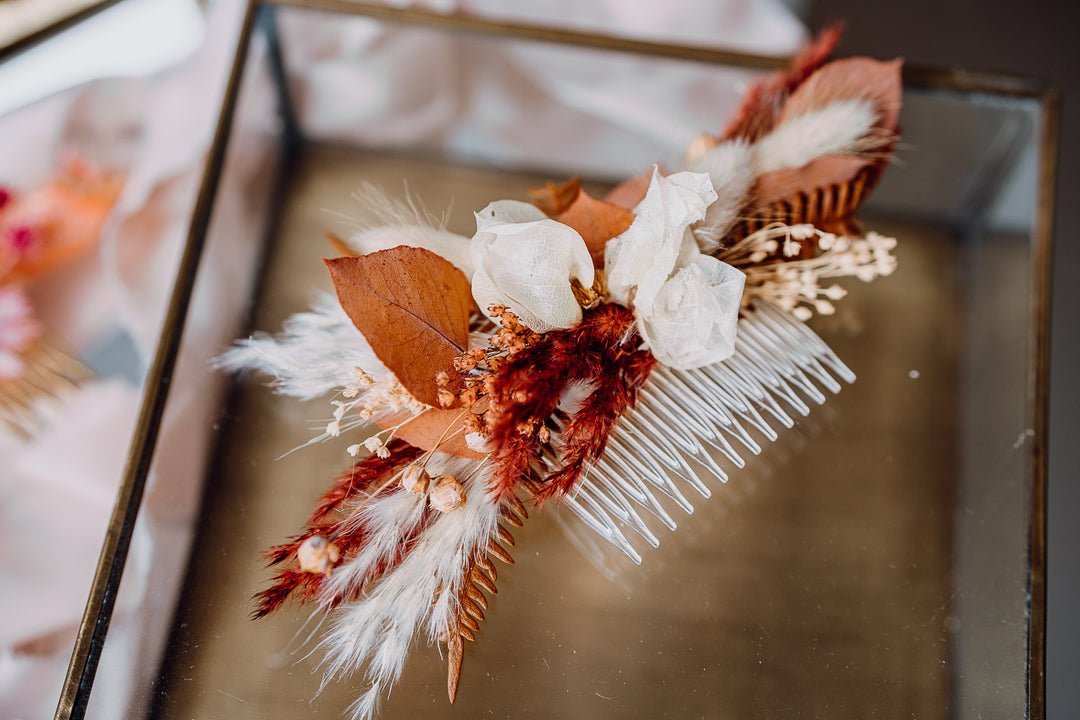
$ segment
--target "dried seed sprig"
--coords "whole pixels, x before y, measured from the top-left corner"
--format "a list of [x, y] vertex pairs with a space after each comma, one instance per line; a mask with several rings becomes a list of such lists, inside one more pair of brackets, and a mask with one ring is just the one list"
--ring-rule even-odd
[[[496, 376], [509, 360], [540, 341], [543, 336], [532, 331], [522, 323], [517, 315], [502, 305], [492, 305], [488, 312], [499, 324], [499, 328], [489, 336], [487, 348], [474, 348], [454, 359], [452, 371], [439, 373], [434, 380], [440, 388], [440, 401], [444, 407], [463, 406], [465, 414], [461, 431], [466, 433], [468, 442], [479, 451], [487, 444], [484, 439], [489, 433], [490, 418], [487, 414], [488, 402]], [[450, 391], [450, 386], [459, 388], [457, 392]]]
[[757, 298], [770, 300], [802, 320], [810, 319], [814, 312], [825, 315], [834, 313], [832, 302], [846, 296], [846, 290], [836, 283], [823, 286], [822, 279], [854, 277], [867, 282], [892, 273], [896, 267], [896, 258], [891, 254], [896, 245], [896, 240], [871, 231], [864, 237], [838, 236], [808, 224], [786, 225], [782, 223], [772, 223], [716, 254], [719, 259], [742, 270], [747, 276], [743, 302], [745, 306]]

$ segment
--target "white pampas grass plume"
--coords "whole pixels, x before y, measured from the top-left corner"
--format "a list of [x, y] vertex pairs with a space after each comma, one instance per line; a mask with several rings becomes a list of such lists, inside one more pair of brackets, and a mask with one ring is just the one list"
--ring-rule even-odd
[[427, 465], [432, 473], [450, 473], [464, 479], [466, 503], [456, 511], [438, 515], [398, 566], [385, 575], [365, 597], [337, 610], [332, 629], [321, 645], [326, 653], [323, 687], [334, 677], [349, 674], [364, 666], [367, 688], [350, 709], [354, 720], [366, 720], [372, 716], [382, 696], [400, 677], [409, 648], [422, 628], [426, 631], [429, 644], [438, 641], [440, 634], [449, 628], [459, 609], [456, 604], [470, 559], [485, 550], [497, 531], [501, 508], [486, 492], [486, 472], [474, 462], [435, 453]]
[[[339, 565], [323, 584], [321, 595], [322, 603], [327, 604], [336, 598], [347, 597], [360, 590], [365, 579], [381, 564], [391, 559], [401, 546], [416, 530], [423, 518], [426, 502], [426, 495], [407, 492], [397, 492], [379, 496], [364, 497], [358, 502], [365, 503], [363, 507], [354, 513], [354, 518], [341, 529], [346, 531], [357, 525], [363, 525], [365, 530], [369, 534], [362, 551], [355, 557]], [[345, 508], [347, 512], [353, 508]]]
[[349, 319], [334, 296], [321, 292], [309, 312], [295, 314], [285, 322], [282, 332], [273, 337], [262, 332], [240, 342], [215, 361], [217, 366], [232, 371], [257, 370], [273, 377], [273, 384], [279, 392], [304, 400], [323, 396], [351, 383], [353, 369], [358, 367], [377, 378], [384, 378], [389, 373], [377, 358], [366, 340]]
[[467, 277], [471, 277], [475, 269], [471, 256], [469, 238], [443, 230], [444, 221], [435, 218], [407, 193], [404, 200], [395, 200], [375, 186], [366, 183], [352, 196], [361, 206], [364, 215], [373, 219], [361, 228], [343, 240], [344, 244], [358, 255], [362, 255], [403, 245], [426, 249], [440, 255], [461, 270]]

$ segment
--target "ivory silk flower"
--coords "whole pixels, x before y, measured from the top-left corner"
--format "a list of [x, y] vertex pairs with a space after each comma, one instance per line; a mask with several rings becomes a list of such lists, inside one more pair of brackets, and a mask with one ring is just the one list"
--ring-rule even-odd
[[733, 355], [738, 315], [745, 277], [741, 271], [699, 251], [689, 226], [703, 219], [709, 206], [718, 198], [707, 173], [680, 172], [664, 178], [655, 168], [645, 197], [634, 210], [636, 218], [626, 231], [608, 243], [605, 253], [605, 271], [610, 299], [633, 308], [641, 335], [659, 362], [676, 369], [690, 369], [721, 361]]
[[582, 321], [582, 310], [574, 295], [571, 281], [576, 280], [587, 288], [593, 285], [595, 273], [587, 246], [579, 234], [568, 226], [548, 218], [535, 206], [520, 201], [503, 200], [492, 203], [476, 215], [477, 231], [471, 241], [471, 252], [475, 269], [472, 279], [472, 293], [480, 309], [486, 313], [491, 305], [504, 305], [519, 316], [522, 323], [537, 333], [573, 327]]

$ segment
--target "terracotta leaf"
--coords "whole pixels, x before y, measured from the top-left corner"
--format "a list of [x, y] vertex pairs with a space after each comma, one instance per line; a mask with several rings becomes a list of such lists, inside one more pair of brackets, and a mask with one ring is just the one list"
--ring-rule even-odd
[[[394, 432], [394, 436], [414, 446], [426, 451], [436, 448], [441, 452], [472, 460], [481, 460], [486, 456], [471, 449], [466, 445], [462, 428], [464, 416], [460, 409], [447, 410], [432, 408], [404, 424]], [[401, 419], [388, 418], [380, 421], [380, 426], [387, 428], [396, 426]]]
[[366, 338], [376, 355], [415, 398], [431, 406], [438, 406], [436, 374], [451, 367], [453, 359], [466, 351], [468, 342], [468, 321], [472, 302], [470, 285], [463, 273], [442, 257], [425, 249], [400, 246], [359, 257], [340, 258], [326, 261], [341, 305], [356, 327]]
[[784, 104], [777, 119], [778, 124], [836, 102], [857, 99], [871, 100], [880, 117], [875, 127], [892, 134], [896, 130], [902, 95], [901, 71], [902, 61], [898, 59], [884, 62], [862, 57], [855, 57], [832, 62], [817, 70], [793, 92]]
[[556, 217], [567, 209], [577, 198], [580, 187], [580, 176], [575, 176], [559, 186], [549, 180], [544, 187], [530, 189], [529, 193], [533, 204], [550, 217]]
[[[653, 172], [649, 170], [620, 182], [603, 197], [603, 201], [630, 210], [637, 206], [646, 195]], [[668, 174], [662, 167], [660, 171], [663, 176]]]
[[838, 45], [843, 33], [843, 25], [835, 24], [824, 30], [795, 57], [790, 68], [770, 75], [754, 83], [745, 94], [741, 104], [721, 135], [726, 140], [741, 137], [751, 141], [759, 139], [773, 128], [777, 121], [777, 112], [787, 96], [801, 84], [816, 70], [822, 66]]
[[579, 190], [577, 197], [573, 203], [555, 219], [579, 232], [584, 240], [596, 267], [602, 267], [604, 263], [604, 249], [607, 241], [619, 235], [629, 228], [635, 218], [634, 214], [627, 209], [614, 204], [594, 199], [583, 190]]
[[[830, 187], [834, 185], [841, 186], [854, 181], [861, 171], [873, 164], [873, 161], [855, 157], [826, 156], [818, 158], [799, 168], [788, 168], [764, 174], [759, 177], [755, 184], [753, 197], [755, 204], [762, 206], [787, 200], [802, 192], [810, 192], [816, 188]], [[791, 222], [811, 222], [806, 218], [792, 218]]]

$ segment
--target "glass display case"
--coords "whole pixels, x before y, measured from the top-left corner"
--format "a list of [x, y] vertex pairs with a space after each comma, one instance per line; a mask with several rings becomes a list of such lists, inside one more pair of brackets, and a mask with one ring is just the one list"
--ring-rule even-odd
[[[1053, 93], [1034, 82], [971, 72], [907, 67], [898, 159], [858, 215], [866, 227], [898, 238], [898, 272], [872, 284], [852, 283], [836, 314], [809, 323], [858, 377], [752, 458], [684, 515], [635, 566], [554, 507], [530, 514], [475, 645], [468, 646], [456, 704], [446, 703], [444, 658], [434, 649], [415, 648], [402, 679], [379, 716], [540, 717], [1043, 717], [1047, 289], [1056, 111]], [[343, 462], [343, 445], [303, 446], [329, 411], [322, 400], [304, 404], [274, 394], [256, 377], [237, 377], [219, 404], [160, 429], [193, 390], [222, 381], [212, 364], [233, 337], [278, 330], [289, 315], [306, 309], [314, 289], [330, 289], [324, 233], [348, 234], [371, 212], [352, 197], [365, 183], [418, 199], [453, 232], [472, 235], [475, 209], [501, 198], [528, 199], [528, 188], [578, 175], [597, 193], [655, 163], [677, 159], [696, 133], [720, 129], [749, 80], [783, 64], [776, 59], [571, 30], [330, 0], [251, 3], [145, 396], [123, 483], [57, 717], [95, 716], [93, 687], [112, 612], [148, 479], [163, 462], [187, 468], [173, 480], [203, 490], [189, 563], [178, 593], [165, 582], [156, 600], [176, 607], [172, 628], [145, 628], [168, 637], [147, 707], [128, 707], [126, 717], [344, 717], [361, 681], [334, 681], [320, 691], [318, 617], [296, 608], [253, 622], [251, 597], [269, 581], [260, 553], [298, 529]], [[256, 210], [247, 226], [223, 219], [218, 199], [231, 191]], [[188, 434], [204, 435], [213, 450], [206, 458], [183, 454]]]

